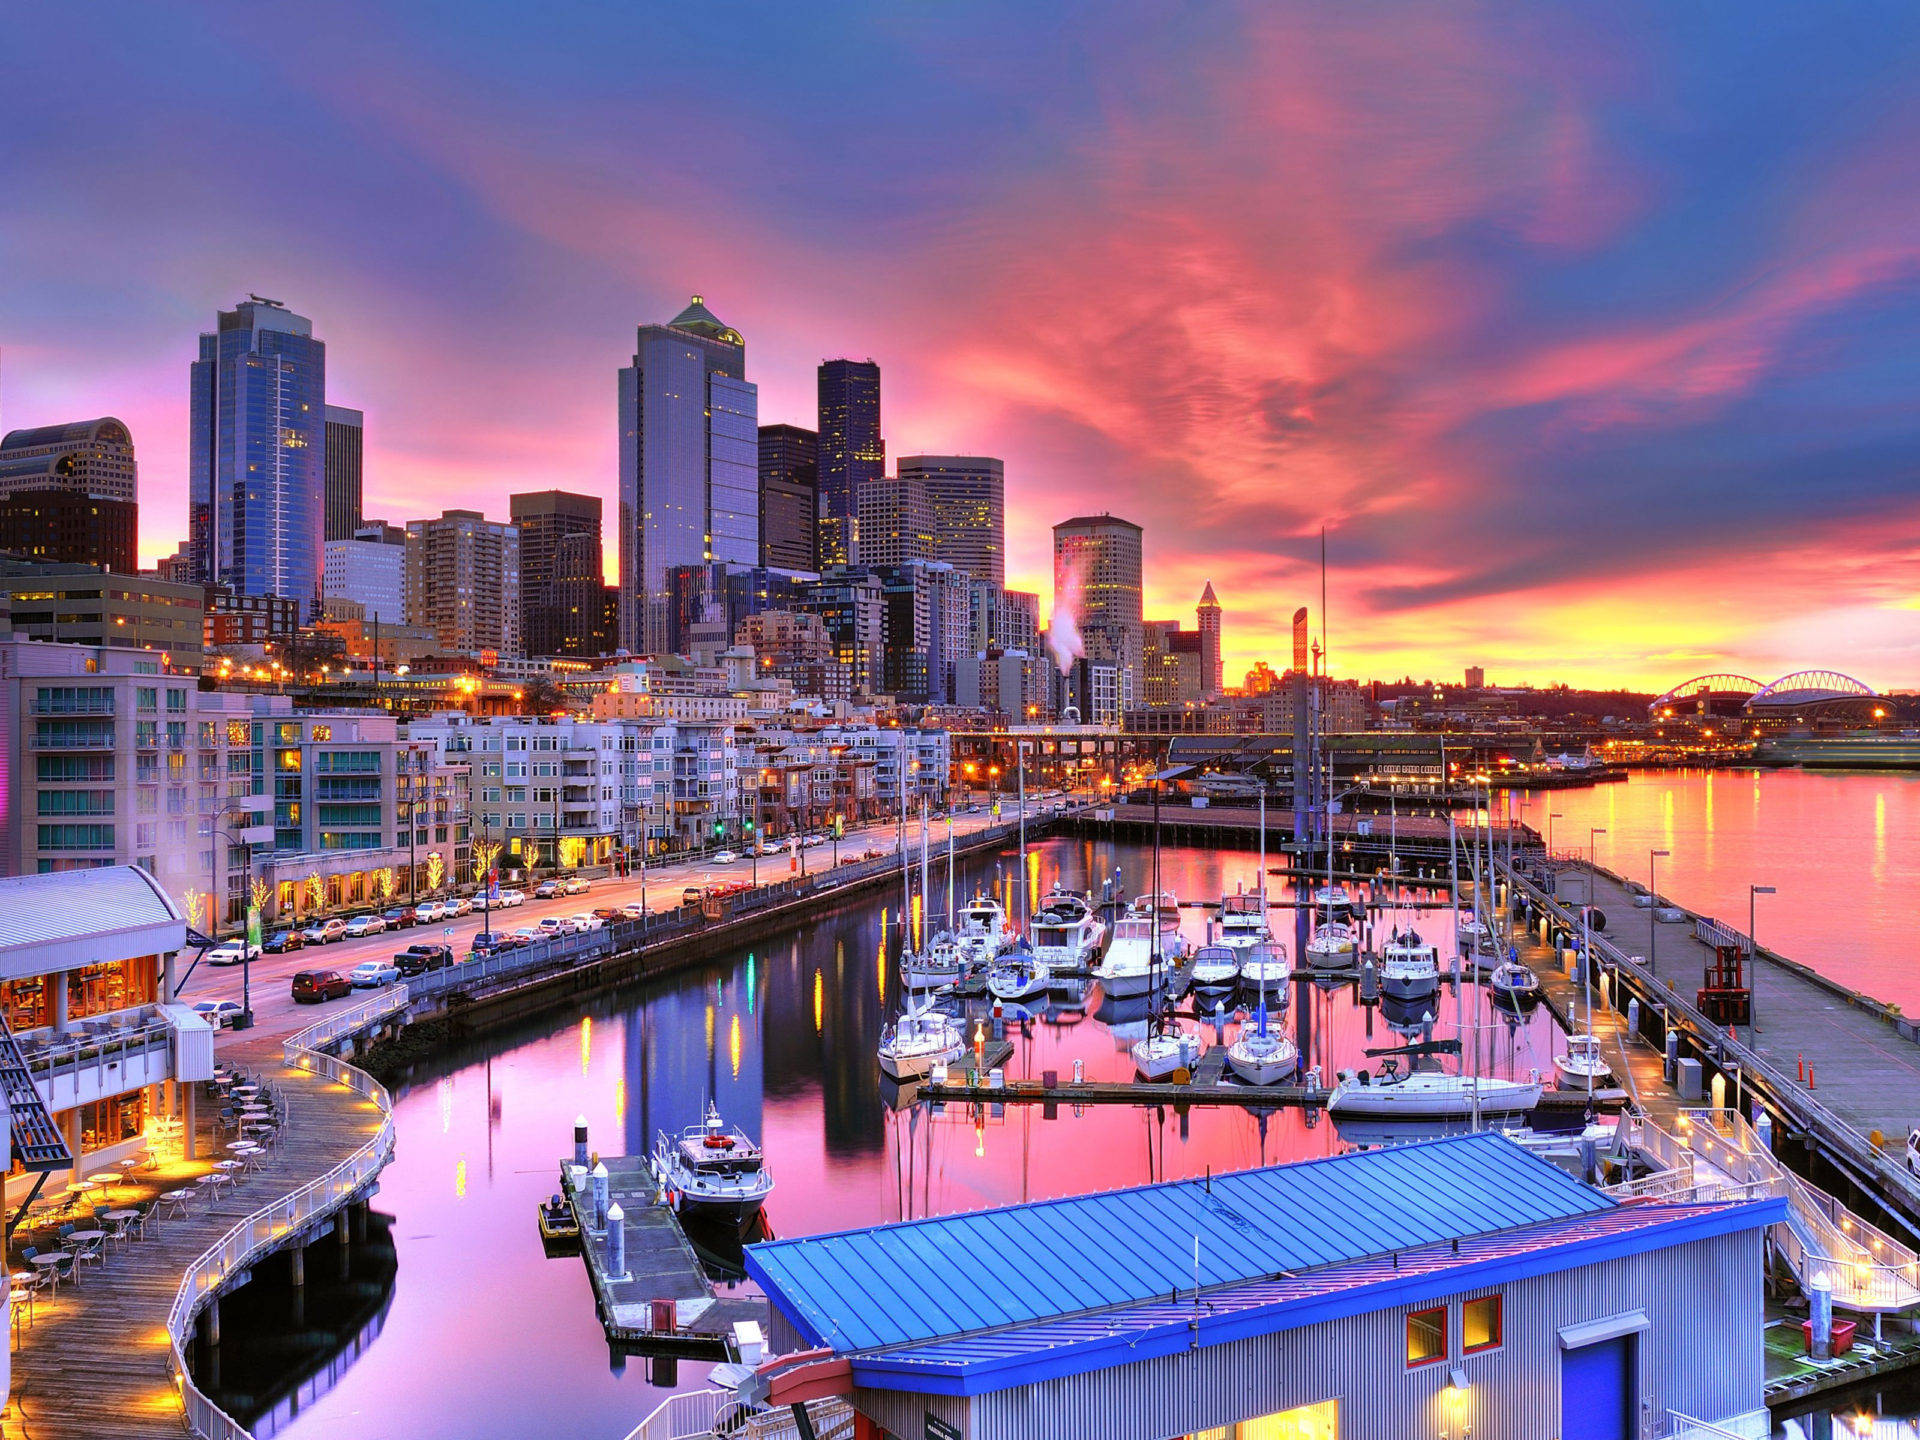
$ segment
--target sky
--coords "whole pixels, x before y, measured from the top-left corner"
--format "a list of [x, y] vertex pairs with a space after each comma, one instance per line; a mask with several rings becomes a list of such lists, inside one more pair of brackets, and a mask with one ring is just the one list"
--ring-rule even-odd
[[1920, 86], [1920, 8], [1893, 4], [995, 4], [335, 3], [312, 5], [106, 3], [8, 6], [0, 24], [0, 428], [115, 414], [130, 424], [142, 469], [141, 555], [166, 555], [184, 533], [188, 366], [217, 309], [257, 291], [308, 315], [328, 346], [329, 400], [366, 410], [366, 513], [397, 521], [475, 503], [503, 519], [513, 490], [559, 487], [604, 495], [614, 536], [616, 387], [639, 323], [669, 320], [695, 291], [745, 337], [764, 422], [813, 423], [815, 364], [838, 354], [879, 360], [888, 453], [986, 453], [1006, 461], [1010, 583], [1051, 594], [1050, 524], [1107, 509], [1145, 526], [1148, 617], [1185, 617], [1210, 579], [1223, 603], [1229, 680], [1262, 655], [1284, 664], [1292, 608], [1319, 604], [1319, 533], [1328, 531], [1328, 641], [1337, 674], [1447, 678], [1480, 663], [1491, 681], [1664, 686], [1700, 672], [1836, 667], [1889, 690], [1920, 682]]

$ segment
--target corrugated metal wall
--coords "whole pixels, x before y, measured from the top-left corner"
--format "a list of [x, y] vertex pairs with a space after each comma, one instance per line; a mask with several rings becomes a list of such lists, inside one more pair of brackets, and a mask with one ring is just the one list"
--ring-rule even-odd
[[[1156, 1440], [1338, 1397], [1342, 1440], [1473, 1435], [1474, 1440], [1555, 1440], [1559, 1430], [1560, 1329], [1641, 1309], [1651, 1325], [1637, 1345], [1642, 1436], [1653, 1436], [1670, 1408], [1708, 1419], [1748, 1412], [1760, 1404], [1763, 1384], [1761, 1235], [1757, 1230], [1588, 1266], [1499, 1288], [1448, 1293], [1451, 1360], [1409, 1372], [1404, 1363], [1406, 1311], [1400, 1308], [976, 1397], [970, 1401], [862, 1390], [858, 1407], [903, 1440], [921, 1440], [927, 1410], [957, 1425], [970, 1440]], [[1490, 1292], [1503, 1294], [1503, 1344], [1499, 1350], [1461, 1358], [1458, 1303]], [[1472, 1386], [1463, 1397], [1448, 1387], [1448, 1371], [1463, 1368]]]

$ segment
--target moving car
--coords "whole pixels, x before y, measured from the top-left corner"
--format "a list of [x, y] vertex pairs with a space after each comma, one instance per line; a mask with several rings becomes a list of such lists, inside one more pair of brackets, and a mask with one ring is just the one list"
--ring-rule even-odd
[[336, 970], [303, 970], [292, 976], [291, 995], [294, 1001], [304, 1003], [320, 1003], [350, 994], [353, 987], [346, 977]]
[[624, 917], [630, 919], [640, 919], [646, 916], [646, 908], [636, 901], [628, 903], [621, 908], [621, 912]]
[[579, 913], [567, 918], [575, 932], [580, 933], [604, 928], [604, 920], [596, 914], [588, 913]]
[[697, 885], [689, 885], [683, 889], [683, 904], [693, 904], [701, 902], [706, 892], [704, 887]]
[[356, 988], [374, 988], [395, 982], [401, 977], [397, 965], [390, 961], [368, 960], [357, 965], [349, 971], [347, 977], [351, 985]]
[[801, 842], [802, 848], [815, 848], [826, 845], [828, 841], [828, 837], [816, 834], [812, 834], [804, 837]]
[[421, 943], [412, 945], [394, 955], [393, 962], [401, 976], [411, 976], [446, 967], [455, 963], [453, 953], [447, 945]]
[[370, 935], [384, 932], [387, 927], [384, 918], [380, 915], [371, 913], [354, 916], [346, 922], [344, 934], [348, 938], [361, 938]]
[[267, 953], [290, 953], [301, 949], [304, 942], [298, 929], [284, 929], [273, 934], [267, 938], [262, 948]]
[[547, 932], [543, 931], [537, 926], [524, 926], [516, 929], [512, 934], [517, 938], [529, 944], [548, 938]]
[[316, 922], [308, 926], [302, 933], [303, 941], [307, 944], [322, 944], [335, 942], [345, 937], [347, 930], [346, 922], [338, 918], [334, 918], [321, 922]]
[[207, 1000], [196, 1003], [193, 1007], [194, 1012], [204, 1018], [216, 1029], [226, 1028], [232, 1025], [243, 1012], [241, 1004], [233, 1000]]
[[249, 947], [237, 938], [220, 943], [206, 953], [206, 962], [213, 966], [228, 966], [239, 965], [248, 959], [259, 959], [261, 952], [260, 947]]
[[764, 857], [778, 855], [784, 847], [776, 842], [768, 840], [761, 842], [758, 848], [759, 854]]
[[712, 858], [715, 863], [724, 864], [735, 863], [741, 858], [739, 854], [731, 850], [725, 849], [715, 852]]
[[383, 912], [382, 917], [388, 929], [393, 930], [409, 928], [416, 922], [412, 908], [400, 907]]
[[420, 924], [429, 924], [451, 917], [439, 900], [422, 901], [414, 907], [415, 923]]
[[556, 916], [547, 916], [538, 921], [538, 929], [545, 935], [549, 937], [571, 933], [574, 927], [569, 918]]

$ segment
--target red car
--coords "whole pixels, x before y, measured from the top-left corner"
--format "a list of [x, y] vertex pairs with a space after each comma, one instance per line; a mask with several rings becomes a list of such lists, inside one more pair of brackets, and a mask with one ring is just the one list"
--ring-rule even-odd
[[292, 977], [291, 996], [295, 1002], [318, 1003], [347, 996], [352, 993], [352, 985], [341, 972], [329, 970], [299, 971]]

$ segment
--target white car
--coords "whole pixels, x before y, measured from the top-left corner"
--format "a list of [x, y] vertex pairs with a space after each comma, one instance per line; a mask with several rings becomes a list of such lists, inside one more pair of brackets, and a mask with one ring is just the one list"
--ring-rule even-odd
[[240, 965], [248, 959], [258, 960], [262, 957], [258, 946], [249, 946], [239, 939], [233, 939], [221, 943], [208, 951], [205, 957], [207, 964], [214, 966], [229, 966]]
[[195, 1004], [192, 1009], [216, 1029], [228, 1028], [243, 1012], [243, 1008], [239, 1002], [232, 1000], [206, 1000]]
[[636, 901], [625, 904], [622, 908], [623, 914], [630, 919], [640, 919], [646, 917], [646, 908]]
[[762, 842], [758, 848], [761, 856], [773, 856], [779, 854], [783, 848], [780, 843], [769, 840]]
[[580, 933], [603, 928], [604, 923], [600, 918], [589, 913], [582, 913], [567, 917], [575, 932]]
[[465, 897], [453, 897], [443, 904], [443, 918], [448, 919], [458, 918], [471, 914], [474, 908], [473, 902]]
[[801, 842], [802, 848], [814, 848], [826, 845], [828, 841], [827, 837], [819, 835], [807, 835]]
[[526, 897], [524, 893], [517, 890], [502, 890], [497, 899], [493, 903], [499, 908], [505, 909], [518, 907], [524, 905], [526, 901]]
[[553, 933], [542, 929], [538, 926], [523, 926], [518, 928], [513, 932], [516, 936], [531, 942], [546, 940]]
[[399, 970], [392, 961], [370, 960], [355, 966], [348, 972], [347, 979], [356, 988], [372, 988], [392, 983], [399, 979]]
[[345, 933], [347, 938], [359, 938], [384, 932], [387, 928], [383, 915], [367, 914], [353, 917], [346, 922]]
[[557, 916], [547, 916], [540, 920], [537, 927], [543, 936], [550, 937], [571, 933], [573, 928], [572, 923], [569, 919]]
[[578, 876], [568, 876], [563, 883], [563, 892], [570, 895], [575, 894], [587, 893], [591, 887], [591, 881], [586, 878]]
[[724, 849], [714, 853], [712, 859], [714, 863], [723, 864], [730, 864], [736, 862], [741, 858], [739, 854], [731, 850]]
[[428, 900], [415, 906], [415, 924], [428, 924], [437, 922], [445, 918], [452, 918], [438, 901]]

